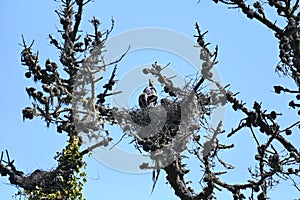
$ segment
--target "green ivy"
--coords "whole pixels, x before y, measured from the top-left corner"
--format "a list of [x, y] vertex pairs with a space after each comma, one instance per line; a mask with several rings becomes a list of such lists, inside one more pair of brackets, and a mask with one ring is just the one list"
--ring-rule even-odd
[[83, 171], [86, 167], [86, 163], [83, 161], [83, 157], [80, 152], [80, 147], [78, 138], [74, 136], [71, 136], [65, 149], [62, 150], [62, 152], [58, 152], [54, 158], [58, 161], [58, 167], [63, 171], [67, 169], [69, 173], [63, 172], [67, 174], [67, 179], [63, 180], [59, 183], [59, 188], [57, 184], [53, 184], [53, 188], [47, 188], [37, 187], [33, 190], [28, 190], [24, 191], [26, 195], [29, 200], [81, 200], [85, 199], [82, 194], [83, 186], [87, 181], [86, 177], [86, 173]]

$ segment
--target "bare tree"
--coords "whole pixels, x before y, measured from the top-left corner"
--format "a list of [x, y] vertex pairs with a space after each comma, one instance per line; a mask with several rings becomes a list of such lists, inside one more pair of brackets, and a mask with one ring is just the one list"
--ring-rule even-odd
[[[149, 74], [162, 85], [167, 97], [158, 102], [148, 104], [146, 95], [141, 108], [121, 109], [104, 104], [108, 99], [122, 91], [113, 92], [117, 81], [116, 76], [117, 66], [127, 52], [114, 61], [107, 63], [105, 59], [105, 43], [114, 25], [113, 19], [111, 29], [104, 32], [99, 31], [100, 21], [94, 17], [90, 22], [94, 28], [94, 33], [84, 35], [79, 28], [82, 16], [83, 8], [91, 0], [60, 0], [61, 8], [56, 11], [62, 28], [58, 30], [61, 40], [49, 35], [50, 44], [60, 52], [59, 63], [49, 58], [41, 66], [38, 52], [33, 51], [34, 41], [29, 45], [22, 36], [23, 51], [21, 57], [22, 64], [26, 67], [25, 77], [35, 80], [37, 87], [26, 87], [26, 91], [32, 100], [32, 105], [23, 109], [23, 119], [41, 118], [48, 127], [52, 124], [56, 126], [58, 133], [64, 133], [69, 137], [65, 148], [55, 155], [58, 164], [56, 168], [48, 171], [38, 169], [27, 175], [15, 167], [7, 149], [1, 153], [0, 164], [1, 176], [7, 176], [10, 183], [22, 188], [19, 194], [24, 195], [29, 199], [83, 199], [82, 190], [86, 174], [82, 171], [86, 165], [83, 157], [99, 146], [108, 146], [112, 140], [107, 124], [121, 127], [123, 134], [132, 138], [132, 145], [140, 152], [148, 153], [155, 164], [141, 163], [139, 168], [153, 170], [153, 190], [162, 169], [167, 173], [166, 179], [178, 197], [185, 200], [194, 199], [216, 199], [215, 192], [224, 189], [231, 193], [234, 199], [246, 199], [249, 193], [248, 199], [267, 199], [269, 189], [273, 188], [282, 180], [290, 179], [295, 189], [299, 191], [300, 153], [287, 136], [293, 134], [299, 126], [300, 120], [283, 129], [277, 121], [278, 116], [287, 117], [277, 111], [266, 111], [261, 102], [256, 102], [249, 108], [226, 86], [215, 80], [212, 70], [218, 63], [218, 46], [210, 49], [210, 43], [206, 42], [204, 37], [207, 32], [203, 32], [197, 22], [195, 26], [195, 36], [199, 49], [199, 58], [202, 62], [202, 69], [194, 78], [186, 82], [182, 88], [175, 85], [172, 80], [164, 75], [164, 69], [169, 65], [163, 66], [156, 62], [148, 68], [143, 69], [143, 73]], [[273, 90], [279, 94], [284, 92], [295, 94], [296, 99], [289, 102], [289, 106], [297, 111], [300, 106], [296, 101], [300, 99], [300, 38], [298, 5], [299, 1], [293, 2], [289, 0], [268, 0], [266, 3], [277, 11], [279, 17], [286, 19], [286, 24], [282, 27], [267, 18], [262, 2], [257, 1], [251, 5], [241, 0], [214, 0], [215, 3], [225, 4], [231, 8], [240, 9], [249, 19], [255, 19], [273, 31], [279, 42], [280, 56], [276, 71], [294, 79], [296, 84], [296, 89], [276, 85]], [[222, 155], [235, 147], [229, 140], [220, 141], [219, 136], [224, 133], [229, 138], [243, 129], [248, 129], [256, 143], [255, 169], [249, 168], [251, 179], [232, 184], [223, 180], [222, 176], [235, 168], [223, 159]], [[241, 112], [246, 116], [231, 130], [223, 130], [221, 120], [215, 128], [209, 122], [210, 115], [218, 106], [231, 105], [233, 110]], [[189, 158], [197, 161], [203, 170], [198, 174], [202, 190], [197, 192], [191, 187], [185, 177], [190, 171], [184, 161], [188, 153]], [[110, 79], [103, 83], [103, 76], [98, 73], [111, 68]], [[97, 141], [84, 150], [82, 143], [92, 140]], [[208, 82], [216, 87], [208, 92], [203, 88]], [[156, 119], [160, 119], [163, 114], [167, 117], [165, 121], [158, 120], [151, 124]], [[96, 86], [102, 86], [102, 91], [97, 92]], [[202, 131], [207, 133], [206, 137], [200, 136]], [[264, 140], [256, 135], [263, 134]], [[162, 124], [161, 128], [157, 129], [157, 124]]]

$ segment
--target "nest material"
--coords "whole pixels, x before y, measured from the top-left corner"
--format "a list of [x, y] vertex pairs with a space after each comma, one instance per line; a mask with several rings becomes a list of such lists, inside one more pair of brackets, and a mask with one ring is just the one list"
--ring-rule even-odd
[[26, 187], [23, 187], [27, 190], [34, 190], [39, 189], [44, 192], [51, 192], [59, 190], [61, 190], [66, 180], [68, 180], [69, 173], [68, 172], [64, 172], [61, 170], [44, 171], [39, 169], [34, 171], [29, 175], [20, 178], [24, 179], [22, 181]]
[[148, 152], [152, 152], [167, 146], [169, 145], [179, 132], [181, 121], [181, 107], [179, 102], [174, 102], [162, 105], [155, 107], [150, 107], [143, 109], [139, 109], [133, 110], [129, 113], [132, 120], [136, 125], [137, 129], [137, 135], [139, 136], [138, 143], [143, 149], [144, 151]]

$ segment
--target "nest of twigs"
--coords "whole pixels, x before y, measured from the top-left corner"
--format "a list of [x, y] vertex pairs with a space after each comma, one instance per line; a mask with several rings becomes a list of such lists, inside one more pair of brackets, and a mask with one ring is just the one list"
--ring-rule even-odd
[[137, 143], [144, 151], [148, 152], [152, 152], [162, 148], [167, 147], [171, 145], [174, 146], [174, 142], [175, 138], [181, 138], [180, 134], [181, 114], [182, 113], [180, 103], [175, 101], [173, 102], [164, 103], [155, 107], [150, 107], [142, 109], [137, 108], [130, 111], [129, 114], [133, 123], [135, 124], [137, 137], [136, 136]]
[[59, 190], [63, 188], [63, 186], [68, 179], [69, 173], [65, 171], [59, 170], [46, 171], [40, 170], [39, 169], [32, 172], [32, 173], [27, 176], [21, 177], [24, 179], [23, 182], [26, 186], [27, 191], [28, 190], [35, 190], [39, 189], [44, 192], [51, 192]]

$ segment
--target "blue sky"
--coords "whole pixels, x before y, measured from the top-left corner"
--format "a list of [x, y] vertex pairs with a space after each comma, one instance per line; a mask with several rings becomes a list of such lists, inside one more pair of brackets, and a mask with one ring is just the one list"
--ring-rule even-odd
[[[263, 107], [270, 110], [275, 109], [290, 116], [281, 120], [284, 127], [297, 119], [296, 113], [288, 109], [287, 104], [292, 97], [288, 95], [275, 95], [272, 91], [272, 86], [281, 83], [285, 85], [294, 87], [294, 83], [289, 79], [277, 76], [274, 69], [278, 61], [278, 44], [272, 32], [257, 22], [249, 20], [237, 10], [229, 10], [225, 7], [206, 0], [202, 0], [198, 5], [196, 1], [173, 1], [167, 0], [139, 1], [135, 0], [125, 1], [96, 1], [86, 6], [81, 28], [85, 31], [93, 31], [88, 22], [94, 14], [103, 24], [103, 30], [109, 28], [111, 16], [116, 21], [112, 37], [126, 31], [139, 28], [154, 27], [172, 30], [185, 35], [193, 40], [195, 22], [199, 22], [201, 29], [210, 31], [206, 36], [206, 41], [210, 41], [214, 45], [219, 45], [219, 59], [218, 70], [225, 84], [230, 83], [233, 91], [240, 91], [239, 97], [251, 107], [254, 100], [264, 102]], [[58, 5], [55, 1], [23, 0], [15, 1], [3, 1], [0, 10], [0, 25], [2, 29], [0, 34], [1, 54], [1, 66], [2, 76], [0, 80], [2, 95], [0, 107], [1, 111], [1, 131], [0, 150], [8, 149], [12, 158], [16, 160], [16, 166], [28, 173], [38, 168], [43, 169], [54, 169], [56, 162], [52, 159], [56, 152], [65, 146], [66, 137], [56, 134], [53, 126], [47, 129], [43, 123], [38, 119], [22, 122], [21, 110], [30, 104], [24, 87], [34, 84], [24, 78], [25, 69], [20, 65], [20, 56], [21, 48], [18, 44], [21, 40], [22, 33], [28, 42], [35, 40], [34, 49], [39, 51], [41, 59], [56, 58], [58, 54], [49, 44], [48, 36], [49, 32], [55, 36], [59, 21], [54, 11]], [[163, 172], [152, 196], [150, 193], [152, 185], [151, 174], [133, 174], [118, 171], [102, 164], [94, 158], [87, 158], [88, 166], [88, 182], [85, 187], [84, 194], [88, 200], [99, 199], [149, 199], [153, 200], [178, 199], [169, 185], [165, 184], [165, 176]], [[244, 131], [230, 139], [229, 143], [234, 142], [238, 148], [223, 156], [233, 164], [238, 164], [237, 171], [226, 176], [226, 180], [233, 182], [248, 179], [247, 168], [253, 165], [253, 158], [255, 151], [255, 146], [248, 131]], [[120, 65], [119, 78], [135, 67], [157, 61], [163, 64], [170, 62], [179, 72], [184, 61], [159, 51], [146, 51], [130, 54]], [[278, 192], [272, 192], [272, 199], [292, 199], [300, 196], [288, 183], [278, 187]], [[7, 185], [8, 181], [4, 178], [0, 178], [0, 199], [11, 199], [16, 190], [14, 186]], [[227, 109], [224, 128], [228, 130], [236, 126], [243, 115]], [[194, 170], [189, 177], [194, 180], [194, 185], [199, 188], [198, 182], [200, 178], [196, 163], [191, 163]], [[218, 194], [219, 199], [232, 199], [226, 194]]]

